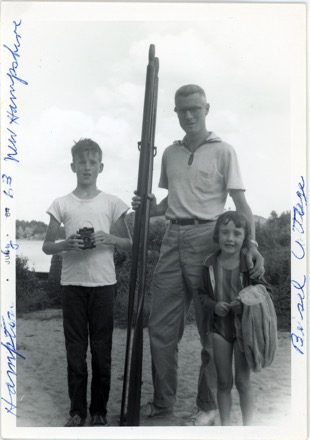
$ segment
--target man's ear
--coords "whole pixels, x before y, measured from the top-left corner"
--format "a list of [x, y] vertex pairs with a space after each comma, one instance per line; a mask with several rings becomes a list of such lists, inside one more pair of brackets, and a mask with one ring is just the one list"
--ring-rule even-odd
[[103, 173], [102, 172], [104, 168], [104, 164], [102, 163], [100, 164], [99, 173]]
[[208, 103], [206, 103], [205, 110], [205, 115], [207, 116], [209, 112], [210, 106], [210, 104]]
[[75, 165], [76, 164], [72, 163], [69, 165], [71, 166], [71, 170], [75, 173], [76, 173]]

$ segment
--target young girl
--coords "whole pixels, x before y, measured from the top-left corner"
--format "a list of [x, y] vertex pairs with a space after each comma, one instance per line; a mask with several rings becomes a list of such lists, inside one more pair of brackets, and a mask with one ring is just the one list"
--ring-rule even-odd
[[237, 338], [239, 329], [235, 327], [235, 315], [242, 315], [242, 303], [237, 297], [241, 289], [252, 283], [262, 283], [258, 280], [250, 280], [245, 258], [242, 248], [246, 248], [249, 238], [249, 232], [246, 219], [243, 215], [235, 211], [227, 211], [218, 218], [215, 228], [213, 239], [219, 246], [219, 251], [207, 257], [203, 266], [202, 281], [199, 291], [200, 298], [202, 302], [208, 334], [212, 335], [214, 358], [217, 374], [217, 398], [221, 421], [221, 425], [230, 425], [230, 415], [232, 402], [231, 393], [233, 382], [232, 362], [233, 354], [235, 359], [235, 383], [239, 394], [243, 421], [243, 425], [250, 425], [253, 412], [253, 397], [250, 380], [250, 370], [244, 354], [240, 349]]

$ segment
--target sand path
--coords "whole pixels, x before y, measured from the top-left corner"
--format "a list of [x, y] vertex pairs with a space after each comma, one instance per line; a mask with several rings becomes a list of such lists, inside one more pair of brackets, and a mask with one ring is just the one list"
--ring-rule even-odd
[[[68, 417], [69, 401], [67, 393], [66, 366], [65, 349], [62, 322], [62, 312], [58, 310], [46, 310], [29, 314], [17, 320], [17, 349], [26, 359], [18, 358], [17, 369], [17, 427], [62, 427]], [[291, 379], [290, 345], [289, 332], [279, 332], [279, 347], [273, 364], [259, 373], [251, 373], [255, 397], [255, 412], [254, 423], [258, 426], [268, 426], [280, 424], [289, 418], [291, 391]], [[142, 426], [178, 426], [184, 424], [184, 417], [190, 414], [195, 404], [200, 353], [200, 343], [195, 325], [188, 325], [179, 348], [179, 383], [177, 401], [175, 409], [175, 417], [157, 419], [140, 422]], [[111, 393], [108, 409], [108, 417], [111, 426], [119, 426], [119, 420], [122, 394], [126, 330], [116, 328], [114, 332]], [[144, 337], [143, 382], [141, 401], [146, 402], [152, 398], [151, 370], [147, 330], [145, 330]], [[241, 426], [241, 416], [237, 393], [234, 387], [233, 392], [232, 424]], [[215, 425], [219, 425], [218, 417]]]

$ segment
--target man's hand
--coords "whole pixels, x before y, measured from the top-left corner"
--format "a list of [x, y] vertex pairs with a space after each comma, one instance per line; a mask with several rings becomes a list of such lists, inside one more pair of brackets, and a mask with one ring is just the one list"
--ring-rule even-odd
[[221, 317], [226, 317], [230, 310], [230, 307], [228, 303], [224, 302], [218, 302], [215, 307], [215, 314]]
[[81, 239], [79, 234], [73, 234], [67, 238], [63, 243], [63, 250], [66, 251], [79, 251], [83, 250], [83, 240]]
[[246, 255], [247, 266], [248, 266], [251, 278], [258, 278], [262, 277], [265, 272], [264, 265], [264, 260], [263, 256], [259, 253], [255, 245], [253, 245], [247, 250]]
[[[132, 199], [131, 206], [132, 204], [132, 209], [136, 211], [141, 205], [141, 197], [137, 195], [137, 191], [134, 191], [135, 196]], [[156, 209], [157, 202], [154, 194], [148, 194], [148, 198], [151, 202], [151, 207], [150, 209], [151, 215], [154, 213], [154, 209]]]
[[134, 191], [135, 196], [133, 196], [131, 204], [132, 205], [132, 209], [136, 211], [140, 206], [141, 204], [141, 197], [137, 195], [137, 191]]

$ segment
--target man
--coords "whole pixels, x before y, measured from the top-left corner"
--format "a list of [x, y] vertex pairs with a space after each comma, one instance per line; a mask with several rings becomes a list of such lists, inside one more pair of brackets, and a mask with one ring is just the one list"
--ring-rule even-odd
[[[168, 189], [168, 195], [158, 205], [155, 198], [151, 195], [151, 216], [165, 215], [170, 222], [163, 240], [159, 260], [153, 277], [152, 294], [153, 301], [149, 324], [149, 331], [152, 360], [152, 374], [154, 390], [153, 400], [142, 408], [141, 415], [152, 417], [172, 414], [177, 392], [178, 344], [182, 337], [184, 329], [185, 317], [192, 300], [194, 300], [196, 320], [202, 346], [201, 361], [198, 383], [197, 407], [186, 424], [193, 425], [211, 425], [216, 415], [216, 403], [211, 387], [215, 386], [212, 365], [212, 349], [208, 345], [202, 317], [201, 305], [198, 294], [202, 265], [205, 258], [216, 250], [212, 237], [216, 220], [223, 212], [228, 193], [232, 197], [237, 211], [243, 213], [248, 220], [251, 233], [250, 246], [246, 255], [251, 276], [258, 277], [263, 274], [263, 259], [257, 250], [255, 239], [255, 225], [252, 212], [245, 198], [237, 157], [233, 148], [207, 129], [205, 119], [208, 114], [210, 106], [207, 102], [204, 90], [196, 85], [186, 85], [177, 90], [175, 97], [175, 109], [180, 125], [186, 134], [182, 141], [177, 141], [164, 150], [159, 187]], [[134, 196], [132, 202], [133, 209], [138, 209], [140, 205], [140, 197]]]

